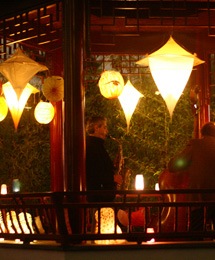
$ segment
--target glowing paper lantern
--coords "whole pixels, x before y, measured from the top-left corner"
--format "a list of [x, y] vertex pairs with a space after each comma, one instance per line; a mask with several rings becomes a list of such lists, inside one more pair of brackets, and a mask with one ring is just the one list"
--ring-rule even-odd
[[13, 179], [12, 184], [12, 191], [16, 193], [16, 192], [20, 192], [21, 187], [21, 183], [20, 183], [19, 179]]
[[56, 76], [51, 76], [53, 77], [49, 77], [44, 80], [44, 84], [42, 89], [43, 93], [47, 100], [51, 101], [52, 102], [56, 102], [62, 100], [64, 96], [64, 81], [62, 77]]
[[142, 174], [137, 174], [135, 177], [135, 189], [138, 190], [143, 190], [144, 188], [144, 178]]
[[147, 56], [141, 60], [136, 63], [144, 66], [149, 66], [152, 76], [158, 88], [160, 93], [165, 101], [171, 117], [177, 102], [181, 95], [187, 83], [193, 68], [193, 67], [205, 62], [197, 58], [196, 54], [192, 54], [187, 51], [177, 44], [171, 36], [166, 44], [162, 47], [153, 53]]
[[55, 112], [54, 109], [53, 105], [49, 102], [46, 102], [40, 101], [35, 108], [34, 115], [37, 121], [41, 124], [47, 124], [51, 122], [54, 117]]
[[3, 121], [7, 115], [8, 111], [8, 108], [7, 103], [4, 97], [2, 96], [0, 96], [0, 121]]
[[[0, 211], [0, 226], [1, 232], [0, 233], [2, 233], [6, 232], [7, 228], [6, 229], [5, 223], [3, 219], [2, 211]], [[0, 238], [0, 241], [3, 241], [4, 239], [5, 238]]]
[[159, 183], [155, 183], [155, 190], [159, 191], [160, 190], [159, 185]]
[[[111, 208], [101, 208], [100, 213], [100, 233], [103, 234], [114, 234], [115, 232], [115, 214], [113, 209]], [[115, 244], [122, 243], [125, 241], [123, 240], [95, 240], [95, 243], [98, 244]], [[96, 211], [95, 214], [95, 219], [97, 223], [99, 222], [98, 215], [99, 217], [98, 211]], [[119, 226], [117, 224], [116, 226], [116, 233], [122, 233], [122, 232]], [[95, 232], [98, 233], [98, 225], [96, 225], [96, 228]]]
[[22, 212], [17, 215], [18, 214], [14, 211], [11, 211], [6, 213], [6, 217], [7, 227], [9, 231], [9, 233], [19, 233], [19, 234], [23, 232], [26, 234], [34, 233], [33, 227], [32, 224], [32, 218], [31, 214], [26, 212], [24, 213]]
[[[18, 124], [25, 105], [31, 93], [33, 93], [32, 89], [33, 87], [28, 83], [33, 76], [37, 73], [41, 71], [48, 70], [47, 67], [34, 61], [24, 54], [19, 47], [12, 56], [8, 59], [2, 63], [0, 63], [0, 71], [7, 79], [10, 86], [7, 86], [7, 90], [3, 90], [14, 122], [15, 129], [17, 130]], [[10, 89], [13, 88], [13, 91]], [[31, 87], [30, 89], [29, 84]], [[10, 94], [7, 93], [10, 92]], [[14, 102], [14, 104], [11, 103]]]
[[6, 82], [8, 83], [3, 84], [3, 92], [7, 101], [7, 104], [11, 113], [15, 128], [17, 131], [18, 126], [23, 110], [28, 99], [31, 94], [39, 92], [39, 90], [28, 83], [27, 84], [18, 97], [13, 87], [10, 82]]
[[[154, 228], [147, 228], [147, 231], [145, 232], [150, 233], [154, 233]], [[153, 238], [150, 240], [146, 242], [149, 243], [154, 243], [155, 241], [155, 239]]]
[[23, 232], [26, 234], [31, 234], [29, 233], [33, 234], [34, 232], [33, 225], [32, 225], [33, 223], [31, 214], [26, 212], [25, 213], [21, 212], [21, 214], [20, 212], [18, 216]]
[[99, 85], [100, 91], [101, 93], [105, 98], [112, 99], [116, 98], [121, 94], [124, 87], [124, 80], [122, 76], [119, 72], [115, 71], [104, 71], [101, 75], [98, 85]]
[[124, 112], [126, 118], [127, 126], [127, 131], [129, 131], [129, 127], [131, 118], [133, 114], [137, 104], [140, 98], [144, 96], [135, 88], [133, 86], [130, 81], [131, 80], [128, 80], [121, 94], [118, 98], [120, 102]]
[[2, 184], [1, 187], [1, 194], [7, 194], [7, 185], [6, 184]]
[[0, 63], [0, 71], [7, 79], [10, 82], [14, 89], [17, 95], [17, 99], [20, 96], [23, 90], [27, 84], [34, 75], [40, 71], [48, 70], [49, 69], [45, 66], [34, 61], [24, 54], [20, 48], [18, 48], [12, 56], [8, 59], [2, 63]]

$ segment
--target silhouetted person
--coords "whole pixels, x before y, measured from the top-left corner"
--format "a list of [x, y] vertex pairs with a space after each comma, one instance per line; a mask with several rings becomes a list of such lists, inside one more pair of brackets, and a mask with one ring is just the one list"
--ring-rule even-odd
[[114, 194], [110, 195], [102, 193], [105, 190], [110, 190], [112, 191], [116, 189], [117, 185], [122, 183], [122, 176], [118, 174], [115, 174], [114, 170], [114, 166], [112, 161], [108, 153], [105, 148], [104, 144], [108, 133], [107, 124], [107, 118], [100, 116], [90, 118], [87, 122], [86, 129], [87, 133], [86, 142], [86, 176], [87, 190], [90, 191], [99, 190], [101, 191], [98, 195], [88, 196], [88, 201], [95, 202], [102, 202], [113, 201], [115, 197]]
[[[214, 123], [210, 122], [204, 125], [201, 130], [201, 139], [192, 139], [183, 151], [170, 160], [168, 167], [169, 171], [173, 173], [182, 171], [188, 173], [189, 183], [189, 188], [194, 189], [215, 189], [215, 127]], [[202, 230], [203, 226], [204, 213], [202, 208], [195, 208], [191, 213], [191, 230]], [[201, 193], [196, 195], [190, 196], [191, 199], [195, 201], [208, 201], [215, 200], [215, 194], [210, 193], [206, 194]], [[215, 206], [210, 206], [212, 207], [208, 207], [208, 219], [215, 223]]]

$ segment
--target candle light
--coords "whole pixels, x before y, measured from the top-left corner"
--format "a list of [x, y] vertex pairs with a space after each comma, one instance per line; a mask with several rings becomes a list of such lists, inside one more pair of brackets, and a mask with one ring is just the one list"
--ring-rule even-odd
[[135, 178], [135, 189], [138, 190], [143, 190], [144, 188], [144, 178], [142, 174], [137, 174]]
[[156, 183], [155, 186], [155, 190], [159, 191], [159, 183]]
[[12, 191], [15, 192], [20, 192], [20, 183], [19, 179], [13, 179], [12, 184]]
[[[147, 233], [154, 233], [154, 228], [147, 228]], [[155, 241], [155, 239], [153, 238], [150, 240], [146, 242], [150, 243], [154, 243]]]
[[7, 194], [7, 185], [6, 184], [2, 184], [1, 187], [1, 194]]

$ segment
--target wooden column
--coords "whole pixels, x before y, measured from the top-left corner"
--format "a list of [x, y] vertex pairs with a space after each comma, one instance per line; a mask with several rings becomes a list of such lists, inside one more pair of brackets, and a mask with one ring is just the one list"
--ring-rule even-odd
[[62, 126], [63, 112], [63, 103], [64, 102], [60, 101], [54, 104], [53, 103], [55, 110], [55, 116], [50, 126], [50, 139], [51, 145], [50, 152], [51, 162], [50, 166], [51, 170], [51, 191], [64, 191], [64, 181], [63, 160], [63, 130]]
[[[64, 175], [63, 164], [64, 166], [63, 159], [63, 101], [58, 101], [60, 102], [53, 102], [53, 103], [55, 110], [55, 116], [53, 120], [50, 124], [50, 161], [51, 181], [51, 191], [64, 191]], [[63, 65], [62, 48], [59, 49], [49, 53], [47, 54], [51, 57], [48, 59], [52, 61], [51, 71], [51, 75], [54, 76], [58, 76], [63, 77]]]
[[209, 70], [207, 62], [208, 62], [208, 55], [202, 47], [202, 40], [203, 36], [206, 40], [207, 38], [208, 37], [201, 34], [197, 34], [196, 41], [196, 48], [198, 55], [201, 59], [205, 61], [206, 62], [198, 66], [197, 67], [197, 83], [199, 87], [199, 96], [200, 110], [198, 116], [198, 124], [197, 128], [198, 136], [195, 137], [201, 137], [200, 132], [201, 127], [210, 120], [209, 116], [210, 112], [209, 113], [210, 107], [210, 92], [208, 78], [208, 72]]
[[[85, 14], [85, 1], [78, 1], [64, 0], [63, 3], [64, 16], [63, 37], [64, 43], [63, 47], [64, 61], [65, 99], [65, 114], [64, 133], [65, 169], [66, 191], [81, 191], [84, 189], [85, 177], [85, 148], [84, 117], [84, 99], [83, 76], [83, 54], [84, 46]], [[72, 228], [73, 233], [80, 233], [82, 226], [82, 218], [81, 213], [74, 210], [71, 214]], [[79, 203], [79, 197], [72, 199]]]
[[64, 44], [63, 48], [64, 58], [64, 69], [65, 91], [65, 121], [64, 125], [65, 141], [64, 143], [65, 147], [65, 161], [66, 185], [66, 191], [82, 191], [82, 183], [84, 176], [85, 167], [84, 148], [84, 141], [85, 137], [84, 132], [84, 100], [83, 77], [83, 44], [84, 35], [83, 37], [84, 25], [84, 1], [76, 1], [64, 0]]

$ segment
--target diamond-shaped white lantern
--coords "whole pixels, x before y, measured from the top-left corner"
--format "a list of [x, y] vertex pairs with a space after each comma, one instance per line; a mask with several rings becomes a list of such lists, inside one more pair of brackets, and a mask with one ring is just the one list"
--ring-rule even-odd
[[127, 132], [129, 131], [130, 121], [136, 107], [139, 100], [139, 98], [143, 97], [143, 95], [131, 84], [130, 80], [128, 80], [121, 94], [118, 98], [120, 102], [124, 112], [126, 118], [127, 126]]
[[204, 63], [205, 62], [197, 58], [196, 54], [192, 54], [187, 51], [177, 44], [171, 36], [164, 46], [137, 62], [137, 64], [145, 66], [149, 66], [152, 76], [156, 84], [161, 95], [165, 101], [171, 118], [175, 107], [187, 83], [191, 73], [194, 66]]
[[36, 93], [38, 90], [29, 84], [29, 82], [34, 75], [40, 71], [48, 70], [49, 69], [45, 66], [36, 62], [24, 54], [19, 47], [12, 56], [8, 59], [2, 63], [0, 63], [0, 72], [4, 75], [8, 82], [3, 85], [3, 92], [7, 101], [8, 106], [13, 118], [15, 129], [17, 129], [25, 104], [32, 93]]

